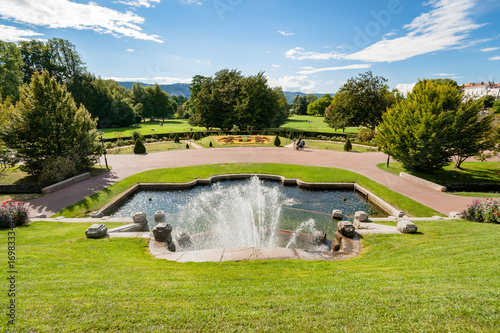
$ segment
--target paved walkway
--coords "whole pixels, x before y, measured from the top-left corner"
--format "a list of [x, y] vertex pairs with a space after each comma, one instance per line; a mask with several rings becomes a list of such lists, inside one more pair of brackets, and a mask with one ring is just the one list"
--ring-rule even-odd
[[452, 211], [461, 211], [471, 202], [472, 198], [456, 196], [435, 191], [377, 168], [377, 164], [386, 162], [387, 156], [380, 152], [359, 153], [355, 152], [339, 152], [307, 148], [303, 151], [297, 151], [288, 147], [266, 147], [262, 148], [248, 147], [231, 148], [191, 149], [141, 155], [108, 155], [108, 162], [113, 168], [112, 172], [95, 177], [42, 197], [28, 201], [33, 206], [36, 213], [43, 213], [49, 216], [116, 182], [139, 172], [160, 168], [181, 167], [205, 164], [224, 163], [279, 163], [341, 168], [359, 173], [397, 192], [447, 215]]

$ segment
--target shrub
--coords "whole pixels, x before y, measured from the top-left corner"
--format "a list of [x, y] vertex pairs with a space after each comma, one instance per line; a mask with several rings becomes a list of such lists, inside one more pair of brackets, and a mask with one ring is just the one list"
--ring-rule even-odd
[[356, 137], [359, 141], [364, 142], [368, 142], [374, 139], [375, 135], [375, 132], [372, 130], [368, 128], [363, 128], [357, 133]]
[[174, 141], [176, 143], [180, 143], [180, 140], [178, 134], [175, 134]]
[[57, 183], [76, 175], [78, 172], [73, 158], [69, 156], [67, 157], [59, 156], [48, 160], [43, 163], [43, 167], [38, 179], [39, 184], [44, 187], [52, 184]]
[[486, 199], [476, 200], [471, 204], [467, 206], [466, 210], [462, 212], [465, 219], [476, 222], [493, 223], [500, 223], [500, 201], [489, 198]]
[[213, 146], [212, 142], [210, 141], [209, 143], [209, 147], [212, 148]]
[[135, 142], [137, 142], [137, 140], [141, 140], [143, 139], [143, 135], [137, 130], [135, 130], [131, 133], [132, 139]]
[[0, 228], [11, 228], [22, 225], [26, 224], [29, 220], [29, 207], [25, 203], [21, 203], [16, 201], [6, 201], [1, 204], [0, 210]]
[[189, 149], [190, 147], [188, 143], [186, 143], [186, 149]]
[[281, 141], [279, 137], [280, 136], [276, 136], [274, 141], [274, 145], [278, 147], [281, 145]]
[[141, 140], [138, 139], [135, 144], [134, 149], [134, 154], [145, 154], [146, 152], [146, 148]]
[[352, 146], [351, 142], [349, 138], [348, 137], [344, 145], [344, 151], [348, 151], [347, 152], [352, 150]]

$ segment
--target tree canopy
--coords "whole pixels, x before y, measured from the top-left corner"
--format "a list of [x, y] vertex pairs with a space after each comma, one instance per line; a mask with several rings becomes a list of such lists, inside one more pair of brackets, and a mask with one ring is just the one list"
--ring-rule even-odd
[[482, 104], [481, 101], [471, 101], [462, 103], [463, 96], [458, 87], [450, 83], [439, 83], [423, 80], [418, 83], [406, 99], [399, 101], [383, 115], [382, 120], [378, 128], [377, 139], [379, 146], [383, 151], [402, 163], [406, 169], [418, 171], [430, 171], [439, 169], [448, 164], [452, 157], [456, 156], [456, 164], [458, 168], [465, 158], [479, 153], [492, 145], [491, 135], [492, 137], [491, 117], [478, 118], [478, 112]]
[[6, 42], [0, 40], [0, 101], [7, 98], [13, 101], [17, 101], [19, 97], [19, 90], [22, 83], [22, 73], [21, 69], [23, 64], [20, 51], [14, 43]]
[[278, 127], [285, 123], [287, 117], [286, 110], [287, 106], [285, 97], [280, 89], [274, 89], [269, 87], [263, 72], [253, 76], [245, 77], [237, 70], [224, 69], [216, 73], [214, 77], [203, 78], [198, 91], [194, 100], [195, 113], [190, 119], [190, 124], [206, 127], [207, 129], [214, 128], [252, 127], [259, 128]]
[[332, 102], [332, 98], [330, 94], [325, 94], [320, 98], [309, 104], [307, 108], [307, 114], [312, 115], [320, 116], [324, 116], [327, 108]]
[[44, 169], [44, 164], [54, 160], [59, 157], [65, 157], [73, 162], [77, 170], [84, 170], [95, 164], [96, 159], [100, 154], [99, 136], [96, 126], [96, 121], [92, 119], [90, 114], [83, 106], [77, 107], [70, 93], [55, 80], [46, 70], [41, 73], [35, 73], [29, 85], [22, 87], [20, 101], [17, 106], [17, 111], [6, 126], [0, 132], [0, 137], [8, 147], [14, 150], [19, 158], [23, 161], [21, 168], [31, 174], [38, 174]]
[[332, 107], [338, 112], [343, 113], [342, 119], [349, 119], [349, 126], [365, 126], [374, 129], [382, 118], [382, 114], [386, 111], [388, 107], [392, 106], [396, 100], [395, 92], [390, 92], [386, 84], [388, 80], [380, 76], [373, 76], [372, 71], [362, 74], [355, 78], [351, 78], [340, 88], [338, 93], [342, 93], [342, 99], [334, 100], [333, 103], [342, 102], [341, 105]]

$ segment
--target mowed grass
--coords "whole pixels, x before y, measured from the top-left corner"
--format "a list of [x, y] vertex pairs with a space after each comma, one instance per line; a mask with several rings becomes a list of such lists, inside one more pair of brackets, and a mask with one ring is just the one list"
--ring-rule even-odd
[[214, 175], [248, 173], [281, 175], [287, 178], [295, 178], [310, 182], [333, 182], [358, 183], [406, 213], [411, 216], [430, 217], [442, 214], [398, 193], [391, 190], [359, 174], [349, 171], [335, 168], [302, 166], [285, 164], [261, 163], [247, 163], [235, 164], [226, 163], [222, 164], [201, 165], [189, 167], [152, 170], [136, 174], [116, 183], [73, 205], [68, 207], [54, 216], [77, 217], [86, 217], [90, 212], [98, 210], [134, 184], [153, 182], [159, 183], [163, 182], [168, 183], [188, 182], [196, 179], [207, 178]]
[[377, 166], [386, 171], [399, 175], [400, 172], [405, 172], [416, 176], [439, 184], [445, 186], [450, 186], [454, 184], [496, 184], [500, 183], [500, 162], [466, 162], [462, 163], [462, 169], [458, 169], [454, 167], [454, 163], [451, 163], [442, 170], [427, 173], [419, 172], [414, 172], [408, 171], [402, 167], [401, 163], [397, 162], [391, 162], [388, 169], [385, 163], [379, 164]]
[[[133, 131], [139, 131], [143, 135], [148, 135], [155, 134], [160, 135], [162, 134], [167, 135], [170, 133], [184, 132], [187, 133], [193, 129], [193, 131], [204, 131], [205, 128], [191, 126], [186, 119], [172, 119], [163, 121], [138, 123], [133, 126], [116, 128], [100, 129], [104, 134], [102, 135], [106, 138], [110, 138], [131, 137]], [[160, 123], [164, 124], [161, 127]]]
[[[16, 325], [8, 327], [6, 315], [0, 323], [0, 331], [32, 332], [337, 332], [498, 332], [500, 321], [498, 274], [500, 259], [500, 229], [498, 225], [446, 220], [440, 221], [418, 222], [419, 233], [414, 235], [365, 235], [362, 240], [363, 250], [361, 256], [347, 261], [313, 262], [285, 260], [215, 263], [179, 263], [156, 259], [149, 254], [147, 240], [131, 238], [85, 239], [84, 232], [92, 223], [73, 223], [37, 222], [16, 229]], [[8, 305], [7, 291], [0, 295], [0, 304]], [[7, 230], [1, 230], [0, 238], [7, 239]], [[1, 242], [1, 252], [6, 254], [6, 242]], [[108, 224], [109, 229], [117, 224]]]
[[[344, 143], [335, 142], [329, 141], [324, 141], [306, 140], [306, 147], [318, 149], [320, 149], [338, 151], [344, 151]], [[375, 152], [379, 150], [376, 147], [370, 148], [366, 146], [360, 145], [352, 144], [352, 150], [349, 152]]]
[[[146, 149], [146, 153], [154, 153], [175, 150], [181, 150], [186, 149], [186, 143], [164, 142], [160, 142], [158, 143], [146, 143], [145, 145]], [[134, 146], [128, 146], [126, 147], [116, 148], [107, 150], [107, 154], [120, 155], [134, 155]]]
[[[335, 130], [329, 127], [328, 124], [323, 121], [324, 117], [309, 116], [301, 115], [296, 115], [288, 118], [288, 122], [280, 127], [283, 128], [287, 128], [300, 129], [306, 131], [322, 132], [331, 133], [344, 133], [341, 129]], [[356, 133], [360, 130], [356, 127], [350, 127], [345, 129], [345, 133]]]

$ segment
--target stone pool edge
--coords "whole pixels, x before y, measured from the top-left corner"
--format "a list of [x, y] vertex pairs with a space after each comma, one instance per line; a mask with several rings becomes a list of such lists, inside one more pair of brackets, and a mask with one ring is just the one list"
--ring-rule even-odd
[[391, 216], [401, 217], [405, 214], [371, 192], [356, 183], [331, 183], [325, 182], [321, 183], [307, 182], [293, 178], [285, 178], [284, 176], [264, 174], [228, 174], [224, 175], [218, 175], [212, 176], [206, 179], [196, 179], [192, 181], [183, 183], [139, 183], [132, 186], [103, 207], [97, 212], [99, 216], [105, 216], [109, 215], [125, 202], [129, 197], [139, 191], [148, 190], [152, 191], [171, 190], [184, 190], [191, 189], [197, 186], [209, 186], [218, 181], [237, 180], [244, 180], [256, 176], [261, 180], [279, 181], [285, 186], [295, 186], [306, 189], [315, 190], [349, 190], [356, 191], [363, 195], [367, 201], [375, 205]]

